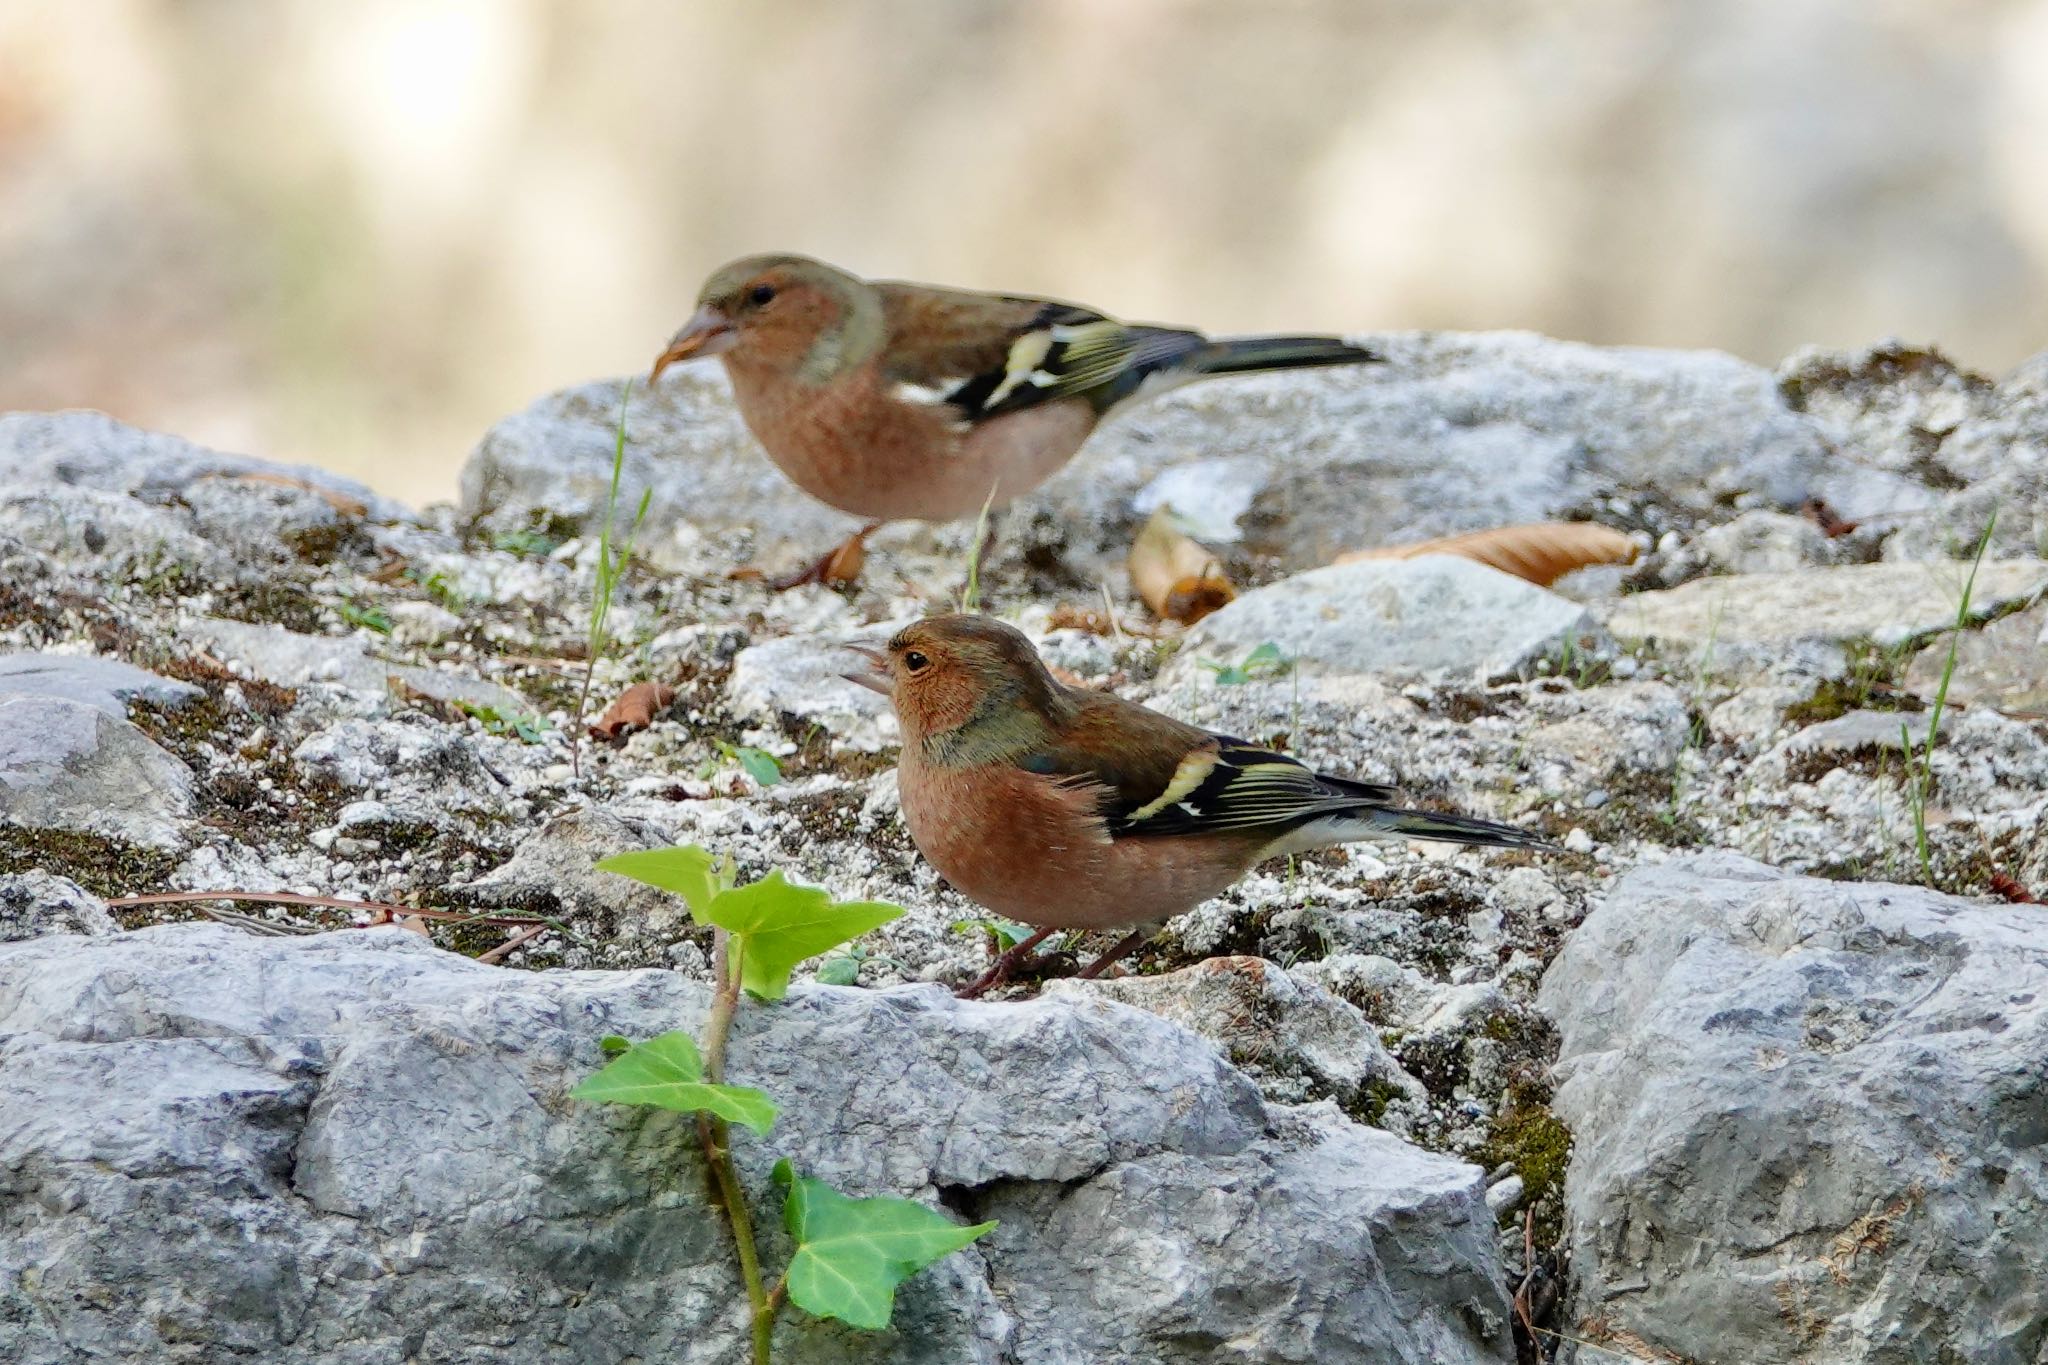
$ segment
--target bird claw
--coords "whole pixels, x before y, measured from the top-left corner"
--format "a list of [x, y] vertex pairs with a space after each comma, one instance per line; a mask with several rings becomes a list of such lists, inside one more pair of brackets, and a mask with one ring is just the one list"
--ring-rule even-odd
[[985, 973], [969, 985], [956, 992], [957, 999], [973, 999], [1005, 983], [1018, 964], [1034, 952], [1040, 943], [1057, 930], [1046, 928], [1037, 931], [1002, 953]]
[[809, 583], [830, 587], [856, 582], [864, 566], [866, 538], [883, 524], [873, 523], [856, 532], [811, 563], [792, 573], [772, 578], [757, 567], [750, 566], [734, 570], [727, 577], [737, 580], [764, 580], [771, 591], [783, 592]]

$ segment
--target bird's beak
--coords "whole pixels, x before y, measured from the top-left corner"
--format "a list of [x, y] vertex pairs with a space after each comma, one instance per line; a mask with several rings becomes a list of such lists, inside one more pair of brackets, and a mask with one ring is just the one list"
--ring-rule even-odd
[[654, 364], [648, 382], [652, 386], [670, 365], [697, 358], [719, 354], [729, 349], [736, 339], [736, 332], [730, 320], [720, 311], [707, 305], [699, 309], [685, 325], [673, 336], [667, 347]]
[[855, 643], [842, 647], [863, 657], [872, 667], [868, 670], [840, 674], [847, 680], [886, 696], [893, 695], [893, 683], [889, 668], [889, 658], [881, 649], [868, 645]]

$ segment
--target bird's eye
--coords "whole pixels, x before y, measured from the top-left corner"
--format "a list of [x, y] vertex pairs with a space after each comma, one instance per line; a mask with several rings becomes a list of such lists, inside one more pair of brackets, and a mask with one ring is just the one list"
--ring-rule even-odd
[[747, 296], [751, 304], [755, 306], [763, 306], [771, 302], [776, 297], [776, 289], [771, 285], [764, 283], [752, 286]]
[[913, 673], [921, 671], [929, 666], [929, 659], [922, 653], [914, 650], [908, 652], [903, 656], [906, 667]]

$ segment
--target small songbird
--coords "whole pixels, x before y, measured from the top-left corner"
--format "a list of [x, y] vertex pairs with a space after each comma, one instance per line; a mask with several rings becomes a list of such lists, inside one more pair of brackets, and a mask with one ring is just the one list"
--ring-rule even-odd
[[1111, 694], [1067, 687], [1051, 676], [1025, 635], [981, 615], [947, 615], [915, 622], [881, 647], [850, 646], [874, 667], [846, 677], [889, 696], [900, 724], [899, 792], [902, 814], [917, 848], [962, 895], [997, 913], [1038, 928], [961, 994], [973, 996], [998, 983], [1052, 931], [1140, 926], [1079, 974], [1094, 976], [1150, 937], [1167, 919], [1212, 898], [1266, 859], [1359, 840], [1420, 839], [1499, 848], [1555, 849], [1539, 836], [1486, 820], [1401, 808], [1396, 787], [1318, 773], [1285, 755], [1187, 724]]
[[961, 520], [1037, 487], [1073, 457], [1102, 418], [1122, 404], [1205, 376], [1379, 361], [1380, 355], [1329, 336], [1272, 336], [1211, 339], [1193, 330], [1125, 324], [1088, 308], [1046, 299], [869, 280], [798, 255], [763, 255], [738, 260], [714, 272], [701, 291], [697, 310], [655, 361], [650, 384], [674, 363], [711, 355], [722, 358], [744, 421], [777, 466], [801, 488], [827, 504], [871, 522], [852, 540], [782, 586], [812, 580], [887, 520]]

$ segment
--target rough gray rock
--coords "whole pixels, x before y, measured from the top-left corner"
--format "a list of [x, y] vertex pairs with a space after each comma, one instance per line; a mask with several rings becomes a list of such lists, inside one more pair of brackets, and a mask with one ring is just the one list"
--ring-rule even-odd
[[448, 903], [485, 909], [505, 909], [570, 919], [581, 932], [609, 946], [608, 960], [622, 965], [664, 965], [668, 960], [667, 948], [687, 932], [687, 906], [677, 897], [617, 874], [597, 870], [595, 863], [614, 854], [668, 846], [666, 832], [599, 807], [576, 807], [558, 814], [520, 843], [512, 858], [480, 878], [448, 888]]
[[1744, 513], [1729, 522], [1704, 528], [1661, 564], [1657, 580], [1668, 586], [1706, 575], [1793, 572], [1803, 568], [1837, 562], [1836, 548], [1813, 519], [1758, 508]]
[[0, 699], [0, 821], [31, 829], [55, 829], [95, 834], [143, 845], [174, 848], [183, 844], [193, 796], [192, 772], [130, 722], [107, 714], [96, 705], [43, 694]]
[[[1864, 640], [1885, 647], [1901, 645], [1955, 626], [1969, 564], [1943, 561], [1929, 563], [1852, 565], [1784, 573], [1753, 574], [1697, 579], [1672, 589], [1633, 594], [1620, 599], [1607, 615], [1607, 625], [1619, 638], [1652, 640], [1662, 647], [1679, 649], [1708, 668], [1738, 667], [1759, 654], [1780, 657], [1804, 647], [1838, 659], [1841, 645]], [[1971, 597], [1970, 619], [1978, 622], [2048, 593], [2048, 563], [2035, 560], [1986, 561], [1978, 568]]]
[[1884, 547], [1885, 558], [1901, 561], [1941, 557], [1966, 558], [1989, 527], [1992, 531], [1988, 557], [2048, 556], [2048, 353], [2027, 360], [1991, 389], [1981, 407], [1940, 439], [1934, 458], [1965, 486], [1945, 494], [1922, 514], [1908, 519]]
[[1269, 641], [1304, 674], [1366, 674], [1397, 680], [1447, 675], [1480, 681], [1532, 671], [1537, 662], [1571, 649], [1591, 654], [1599, 649], [1605, 634], [1583, 606], [1527, 582], [1462, 557], [1433, 554], [1410, 560], [1353, 562], [1305, 572], [1244, 594], [1192, 628], [1167, 678], [1182, 681], [1200, 676], [1202, 663], [1234, 664]]
[[110, 716], [126, 719], [128, 703], [137, 700], [168, 708], [183, 706], [203, 696], [202, 690], [190, 684], [172, 680], [117, 660], [92, 656], [39, 653], [0, 654], [0, 697], [37, 695], [62, 698], [95, 706]]
[[[1950, 702], [1966, 705], [1981, 704], [2012, 711], [2048, 715], [2048, 602], [1987, 624], [1981, 631], [1963, 632], [1956, 642], [1956, 662], [1947, 693]], [[1905, 683], [1913, 692], [1930, 697], [1941, 687], [1953, 631], [1920, 650], [1906, 670]]]
[[226, 589], [262, 593], [309, 558], [324, 558], [370, 523], [410, 521], [408, 510], [351, 481], [321, 471], [207, 450], [175, 437], [137, 430], [96, 412], [0, 413], [0, 468], [8, 472], [0, 493], [0, 535], [60, 561], [99, 584], [183, 585], [190, 592]]
[[[1003, 1221], [991, 1236], [991, 1285], [1026, 1327], [1013, 1349], [1019, 1362], [1214, 1360], [1445, 1362], [1512, 1357], [1498, 1337], [1498, 1293], [1483, 1277], [1491, 1259], [1492, 1221], [1469, 1175], [1388, 1134], [1350, 1124], [1328, 1103], [1287, 1114], [1276, 1137], [1239, 1154], [1206, 1161], [1167, 1152], [1116, 1165], [1074, 1188], [1011, 1183], [978, 1210]], [[1345, 1272], [1305, 1282], [1285, 1247], [1298, 1244]], [[1190, 1242], [1206, 1254], [1186, 1256]]]
[[[680, 1116], [575, 1104], [565, 1091], [602, 1061], [597, 1039], [701, 1026], [705, 990], [669, 972], [519, 974], [463, 961], [395, 929], [272, 940], [213, 926], [171, 926], [103, 939], [41, 939], [0, 949], [0, 1211], [0, 1356], [29, 1365], [100, 1356], [163, 1360], [234, 1354], [276, 1362], [730, 1360], [742, 1335], [729, 1239], [705, 1201], [691, 1124]], [[777, 1354], [804, 1361], [1269, 1361], [1507, 1362], [1507, 1313], [1478, 1171], [1352, 1125], [1328, 1109], [1273, 1109], [1204, 1042], [1154, 1016], [1098, 1000], [970, 1006], [934, 989], [799, 988], [785, 1004], [744, 1009], [729, 1061], [733, 1081], [764, 1085], [784, 1107], [773, 1135], [736, 1144], [770, 1263], [787, 1257], [766, 1174], [778, 1154], [855, 1194], [891, 1192], [937, 1202], [962, 1219], [1001, 1218], [998, 1234], [910, 1281], [899, 1294], [896, 1330], [871, 1336], [791, 1318]], [[151, 1313], [106, 1312], [104, 1304], [153, 1296]]]
[[2023, 1365], [2048, 1346], [2048, 1244], [2035, 1227], [2047, 1190], [2048, 925], [2035, 907], [1976, 904], [1907, 886], [1798, 879], [1730, 854], [1692, 856], [1629, 875], [1566, 944], [1546, 975], [1538, 1002], [1563, 1034], [1554, 1107], [1576, 1134], [1567, 1186], [1578, 1316], [1682, 1357], [1774, 1363], [1954, 1360]]
[[887, 698], [847, 680], [841, 675], [866, 667], [860, 658], [841, 648], [846, 642], [887, 640], [902, 623], [887, 623], [828, 636], [790, 636], [749, 646], [736, 654], [726, 692], [734, 715], [773, 729], [784, 715], [823, 726], [839, 745], [867, 753], [895, 747], [901, 737]]
[[493, 708], [508, 718], [530, 712], [532, 703], [507, 687], [451, 670], [424, 667], [373, 657], [361, 638], [305, 635], [276, 626], [217, 619], [203, 619], [186, 624], [180, 634], [232, 666], [238, 665], [248, 674], [282, 686], [297, 687], [317, 680], [357, 690], [384, 692], [395, 678], [402, 687], [438, 700], [457, 701]]
[[310, 736], [292, 752], [292, 763], [310, 776], [329, 781], [348, 791], [374, 791], [381, 797], [391, 797], [394, 774], [404, 782], [406, 804], [418, 808], [484, 808], [494, 800], [502, 783], [467, 736], [459, 732], [451, 734], [414, 716], [398, 721], [346, 720]]
[[102, 901], [90, 895], [70, 879], [39, 870], [0, 877], [0, 942], [15, 941], [52, 933], [95, 935], [115, 933], [118, 927]]
[[1394, 1092], [1424, 1099], [1423, 1086], [1401, 1070], [1366, 1019], [1357, 1009], [1308, 978], [1297, 979], [1284, 969], [1259, 957], [1217, 957], [1170, 974], [1099, 980], [1059, 980], [1047, 983], [1046, 996], [1095, 995], [1149, 1011], [1206, 1037], [1258, 1083], [1269, 1100], [1289, 1104], [1326, 1096], [1352, 1112], [1381, 1108]]
[[312, 466], [291, 465], [208, 449], [173, 435], [138, 429], [97, 411], [0, 412], [0, 468], [6, 469], [9, 490], [81, 489], [133, 497], [155, 506], [191, 496], [206, 482], [252, 475], [281, 476], [361, 504], [374, 520], [401, 520], [409, 515], [403, 505], [379, 495], [361, 483]]

